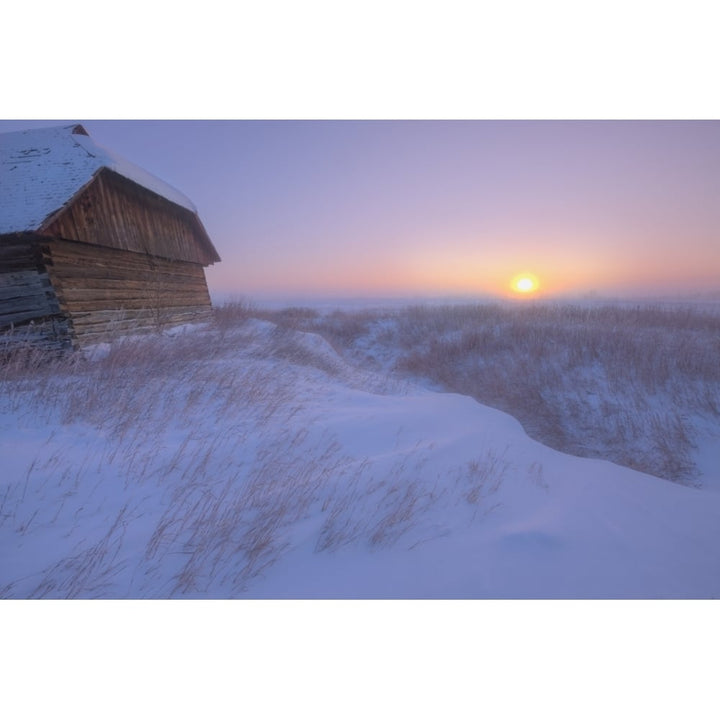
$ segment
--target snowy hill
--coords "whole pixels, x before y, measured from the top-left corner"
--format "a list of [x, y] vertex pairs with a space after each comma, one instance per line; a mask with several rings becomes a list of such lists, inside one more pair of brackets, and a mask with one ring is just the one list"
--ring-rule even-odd
[[347, 365], [322, 338], [251, 319], [238, 327], [205, 328], [96, 348], [92, 356], [58, 365], [4, 368], [0, 406], [0, 547], [0, 596], [8, 598], [55, 597], [165, 598], [169, 597], [354, 598], [703, 598], [720, 596], [720, 493], [677, 484], [603, 461], [568, 456], [530, 439], [515, 419], [463, 395], [440, 392]]

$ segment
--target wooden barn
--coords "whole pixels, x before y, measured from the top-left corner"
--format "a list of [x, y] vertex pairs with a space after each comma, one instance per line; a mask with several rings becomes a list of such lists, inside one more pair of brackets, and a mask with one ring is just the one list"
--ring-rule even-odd
[[196, 208], [183, 194], [147, 172], [95, 143], [80, 124], [0, 134], [0, 334], [79, 348], [126, 332], [135, 332], [208, 319], [212, 308], [203, 269], [220, 259], [197, 214]]

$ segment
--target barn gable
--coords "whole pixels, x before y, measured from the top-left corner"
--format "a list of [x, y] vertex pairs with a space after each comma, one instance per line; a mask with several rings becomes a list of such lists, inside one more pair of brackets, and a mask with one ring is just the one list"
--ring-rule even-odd
[[0, 329], [32, 329], [34, 336], [79, 346], [103, 339], [110, 334], [208, 318], [211, 306], [203, 268], [220, 259], [190, 200], [166, 183], [94, 143], [81, 125], [68, 126], [0, 135]]
[[46, 219], [37, 232], [43, 236], [70, 238], [80, 242], [200, 264], [207, 267], [220, 259], [196, 214], [171, 202], [106, 168], [101, 168], [93, 177], [92, 181], [85, 186], [65, 205]]

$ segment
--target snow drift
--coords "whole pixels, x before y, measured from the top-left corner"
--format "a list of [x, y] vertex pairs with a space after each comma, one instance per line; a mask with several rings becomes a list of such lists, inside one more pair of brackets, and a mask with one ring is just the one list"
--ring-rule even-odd
[[603, 461], [568, 456], [530, 439], [515, 418], [459, 394], [443, 393], [348, 365], [322, 338], [253, 320], [236, 327], [208, 327], [162, 337], [119, 342], [78, 359], [28, 369], [5, 366], [0, 404], [0, 453], [4, 461], [0, 483], [0, 596], [8, 598], [706, 598], [720, 595], [720, 493], [677, 484]]

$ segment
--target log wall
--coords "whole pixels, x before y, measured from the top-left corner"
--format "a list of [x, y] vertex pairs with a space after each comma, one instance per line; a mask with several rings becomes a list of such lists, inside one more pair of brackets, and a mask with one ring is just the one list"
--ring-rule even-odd
[[140, 187], [111, 171], [103, 170], [85, 190], [42, 231], [45, 236], [69, 238], [80, 242], [200, 264], [206, 266], [220, 259], [194, 214]]
[[211, 319], [211, 303], [202, 266], [194, 263], [177, 261], [76, 242], [56, 239], [46, 243], [46, 260], [50, 280], [57, 295], [60, 308], [71, 320], [75, 343], [80, 346], [102, 341], [120, 334], [155, 331], [168, 326]]
[[14, 326], [57, 315], [61, 313], [58, 301], [43, 263], [42, 250], [37, 240], [31, 237], [19, 236], [15, 241], [0, 244], [0, 329], [5, 330]]
[[211, 305], [203, 268], [220, 259], [195, 214], [145, 189], [109, 170], [102, 170], [84, 190], [37, 232], [0, 237], [0, 335], [20, 337], [19, 328], [39, 339], [67, 342], [82, 346], [121, 334], [156, 330], [172, 325], [211, 319]]

